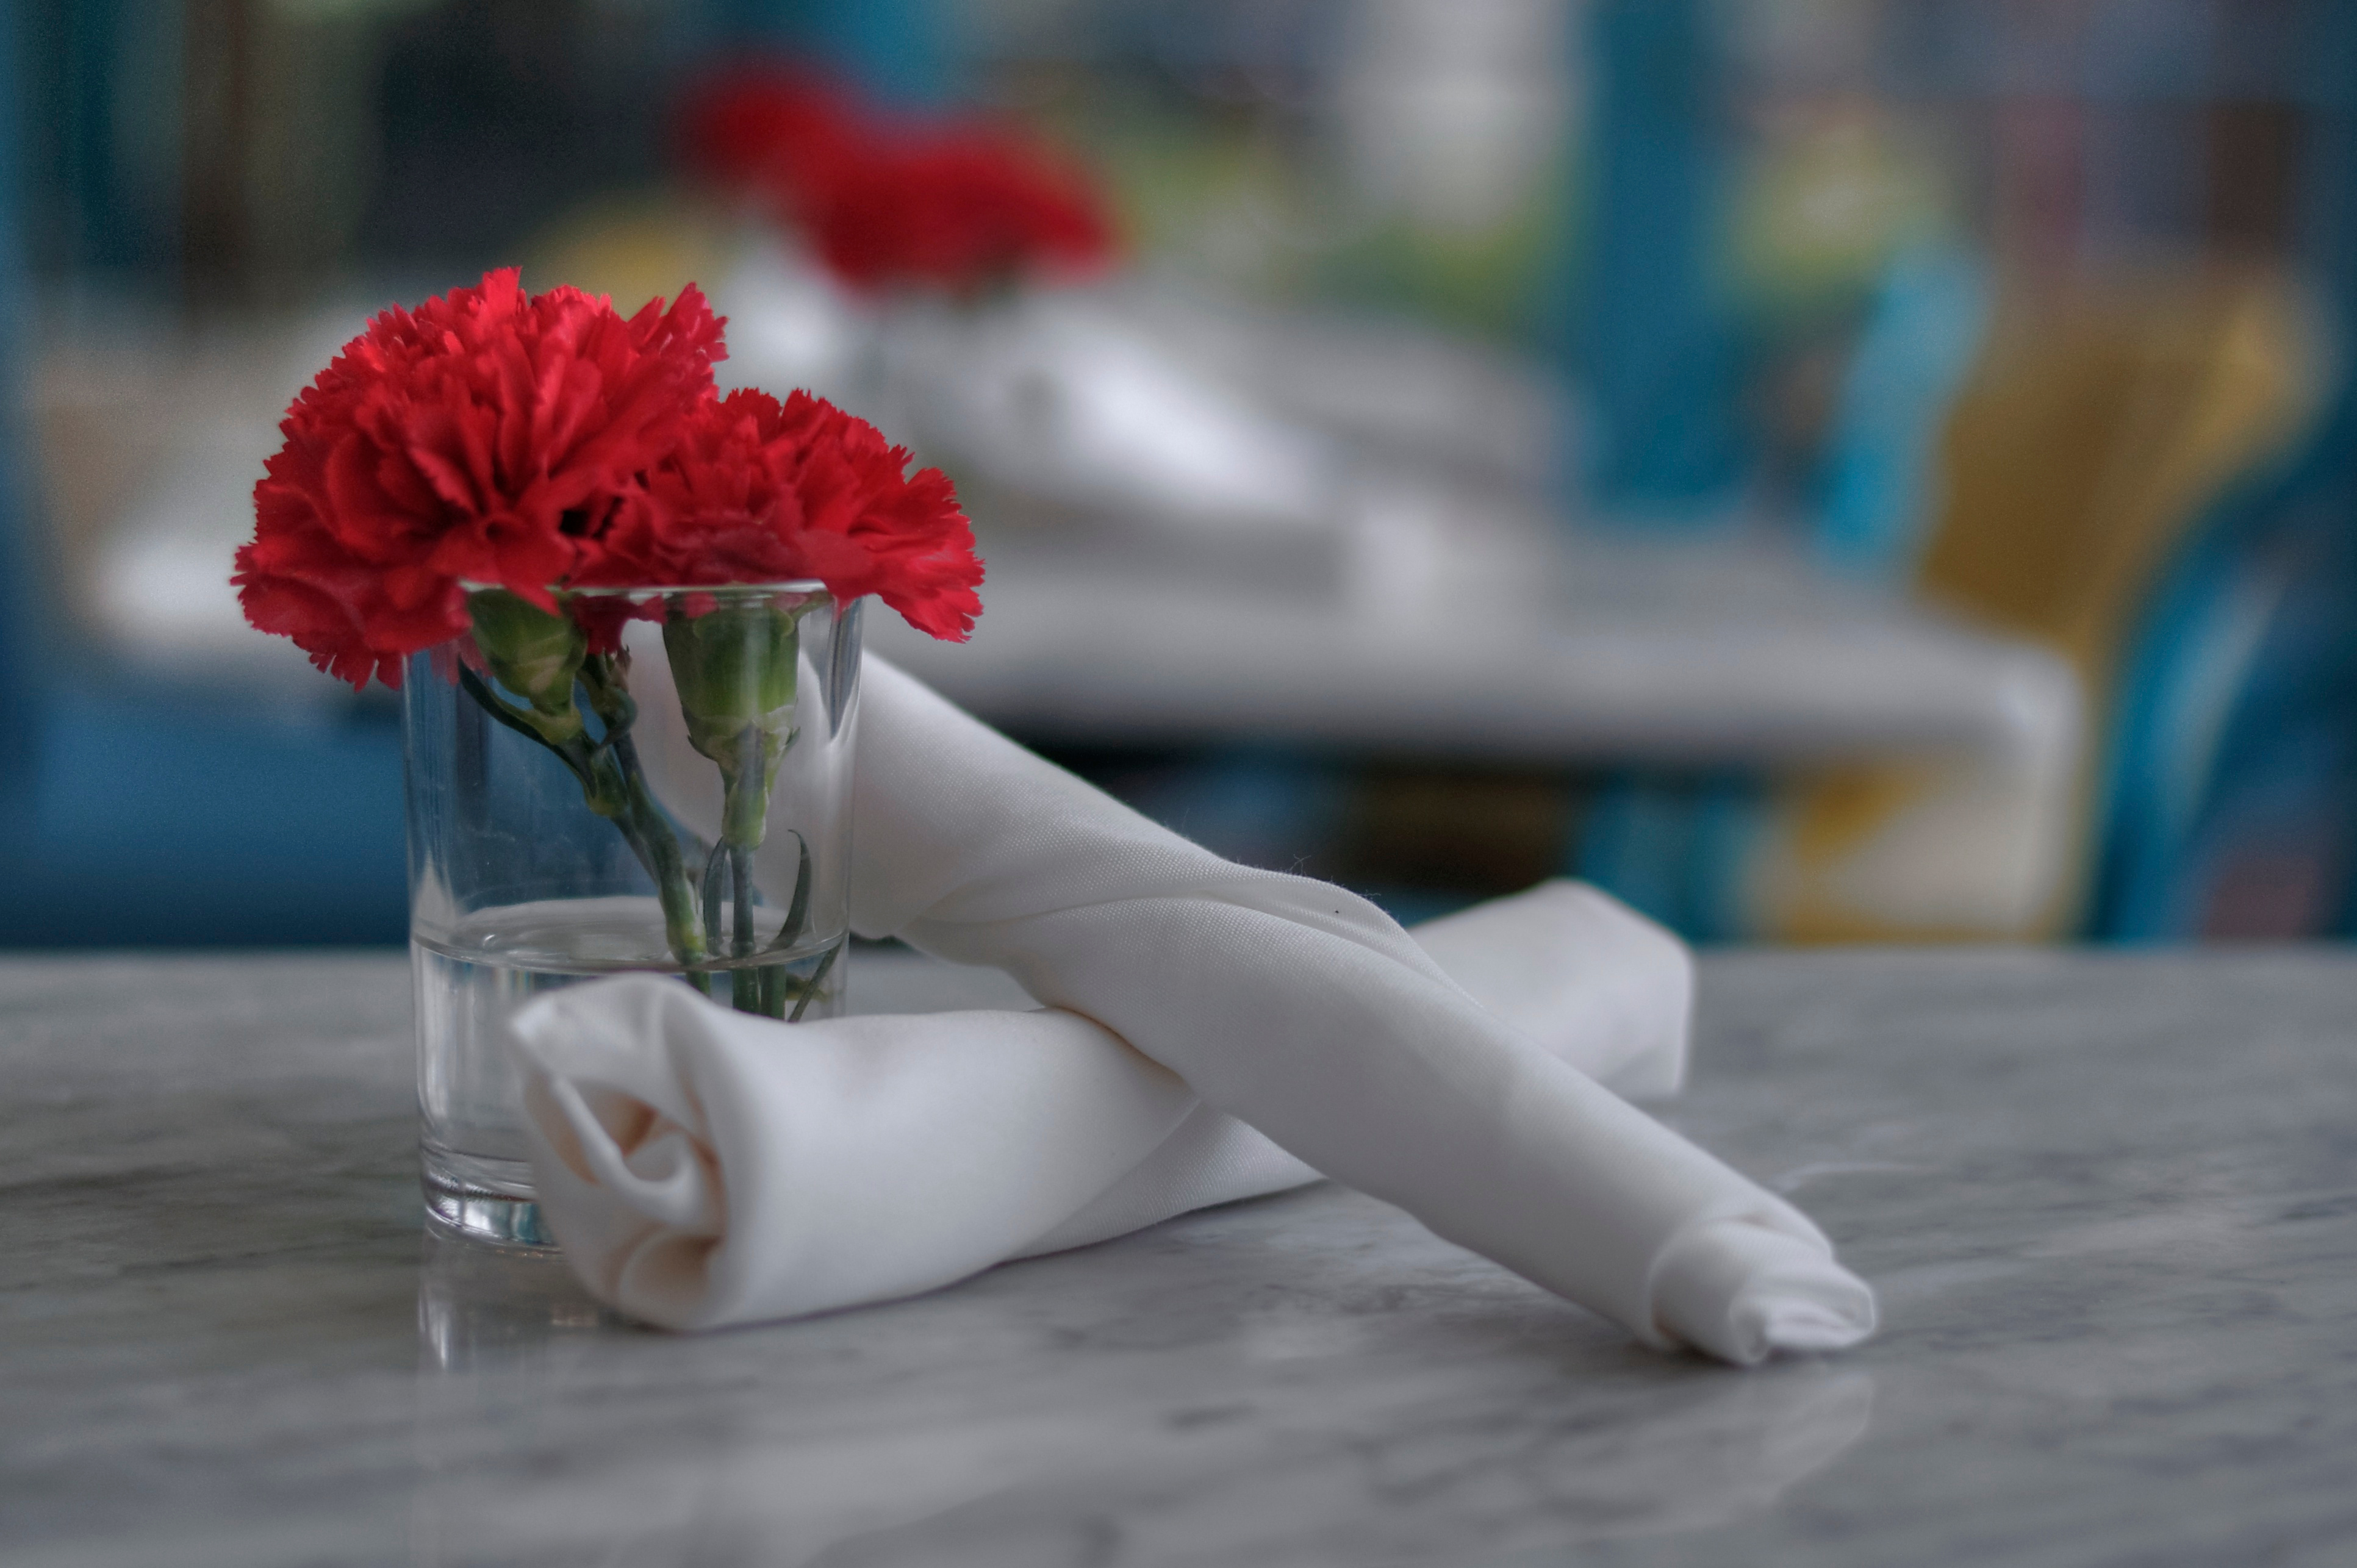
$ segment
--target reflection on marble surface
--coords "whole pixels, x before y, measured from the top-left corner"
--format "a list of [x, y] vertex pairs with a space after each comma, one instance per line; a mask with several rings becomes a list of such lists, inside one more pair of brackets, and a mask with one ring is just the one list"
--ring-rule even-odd
[[[1860, 1354], [1744, 1373], [1636, 1349], [1611, 1329], [1359, 1196], [1327, 1187], [1185, 1219], [1113, 1243], [1006, 1267], [936, 1296], [780, 1326], [678, 1339], [613, 1321], [551, 1260], [422, 1236], [415, 1221], [405, 973], [399, 959], [21, 960], [0, 964], [0, 1560], [12, 1564], [1054, 1564], [2337, 1563], [2357, 1534], [2357, 960], [2322, 954], [2114, 958], [1935, 954], [1715, 957], [1706, 961], [1695, 1087], [1670, 1119], [1809, 1206], [1884, 1294], [1889, 1327]], [[972, 978], [867, 957], [866, 1005], [955, 1006]]]
[[[592, 1349], [600, 1313], [547, 1261], [428, 1240], [422, 1272], [418, 1453], [435, 1466], [419, 1494], [421, 1562], [702, 1561], [676, 1542], [727, 1541], [722, 1559], [791, 1563], [1095, 1562], [1093, 1541], [1117, 1535], [1129, 1560], [1178, 1563], [1359, 1563], [1478, 1542], [1496, 1545], [1705, 1526], [1753, 1512], [1855, 1442], [1867, 1426], [1873, 1384], [1867, 1371], [1803, 1363], [1760, 1377], [1721, 1378], [1696, 1363], [1665, 1386], [1603, 1330], [1580, 1335], [1611, 1369], [1570, 1408], [1554, 1408], [1566, 1366], [1544, 1343], [1559, 1309], [1515, 1285], [1446, 1328], [1400, 1306], [1382, 1277], [1398, 1257], [1397, 1216], [1355, 1195], [1331, 1190], [1217, 1216], [1218, 1235], [1150, 1236], [1123, 1245], [1119, 1283], [1102, 1279], [1107, 1260], [1081, 1252], [1006, 1272], [977, 1291], [897, 1307], [881, 1335], [872, 1313], [846, 1313], [805, 1326], [785, 1361], [739, 1361], [744, 1382], [653, 1393], [651, 1369], [615, 1383]], [[1283, 1249], [1309, 1265], [1243, 1292], [1203, 1279], [1206, 1247], [1232, 1254]], [[590, 1461], [560, 1509], [513, 1510], [516, 1482], [558, 1457]], [[629, 1400], [633, 1428], [593, 1439], [543, 1418], [558, 1402]]]

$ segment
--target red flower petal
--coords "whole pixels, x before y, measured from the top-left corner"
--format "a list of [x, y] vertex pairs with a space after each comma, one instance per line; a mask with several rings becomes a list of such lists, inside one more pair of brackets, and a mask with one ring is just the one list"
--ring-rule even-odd
[[455, 635], [466, 626], [458, 577], [495, 582], [544, 603], [583, 548], [567, 532], [567, 514], [587, 511], [601, 521], [678, 443], [692, 413], [711, 398], [711, 363], [723, 356], [722, 324], [693, 285], [625, 320], [605, 301], [567, 287], [527, 296], [513, 268], [408, 310], [394, 307], [376, 317], [291, 404], [282, 426], [285, 442], [257, 487], [255, 540], [239, 556], [240, 598], [256, 627], [293, 637], [322, 668], [361, 684], [372, 675], [396, 685], [402, 657]]

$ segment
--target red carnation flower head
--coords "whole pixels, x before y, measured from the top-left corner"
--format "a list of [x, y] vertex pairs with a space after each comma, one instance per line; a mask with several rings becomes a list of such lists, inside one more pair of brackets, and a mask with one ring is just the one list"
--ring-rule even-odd
[[1020, 279], [1079, 277], [1103, 268], [1115, 255], [1114, 228], [1097, 186], [1078, 164], [1015, 128], [978, 119], [929, 120], [890, 116], [809, 75], [775, 68], [751, 68], [710, 78], [683, 115], [683, 139], [694, 162], [722, 182], [756, 192], [804, 231], [822, 261], [844, 281], [860, 288], [923, 287], [968, 297]]
[[620, 508], [596, 556], [573, 578], [577, 585], [616, 586], [815, 580], [845, 602], [873, 593], [920, 629], [946, 640], [964, 640], [981, 609], [977, 590], [983, 575], [971, 528], [948, 479], [936, 468], [908, 475], [909, 451], [888, 442], [876, 427], [805, 392], [795, 392], [784, 402], [749, 389], [706, 401], [694, 414], [677, 448], [648, 473], [644, 489]]
[[395, 307], [376, 317], [292, 404], [281, 427], [286, 440], [256, 488], [256, 537], [238, 553], [235, 581], [249, 620], [260, 629], [289, 636], [324, 670], [361, 687], [372, 674], [396, 687], [404, 657], [458, 634], [468, 624], [460, 581], [500, 585], [542, 606], [583, 560], [641, 473], [676, 445], [687, 419], [712, 396], [712, 361], [725, 357], [719, 321], [692, 285], [667, 308], [657, 299], [627, 321], [605, 300], [566, 286], [527, 296], [513, 268], [407, 311]]

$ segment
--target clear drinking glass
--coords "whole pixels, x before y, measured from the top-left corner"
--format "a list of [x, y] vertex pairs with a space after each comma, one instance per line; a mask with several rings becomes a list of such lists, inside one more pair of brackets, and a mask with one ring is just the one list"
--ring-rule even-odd
[[496, 589], [470, 593], [474, 631], [411, 659], [404, 673], [404, 714], [413, 965], [418, 1032], [422, 1177], [428, 1214], [446, 1228], [495, 1242], [545, 1246], [523, 1143], [519, 1078], [508, 1048], [506, 1019], [542, 992], [628, 971], [672, 974], [720, 1004], [791, 1022], [836, 1015], [844, 995], [851, 771], [859, 665], [858, 601], [843, 606], [813, 583], [573, 592], [553, 617]]

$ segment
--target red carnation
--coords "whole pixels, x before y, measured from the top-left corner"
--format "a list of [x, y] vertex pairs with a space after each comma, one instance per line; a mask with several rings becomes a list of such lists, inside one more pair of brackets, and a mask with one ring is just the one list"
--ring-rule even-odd
[[721, 324], [692, 285], [667, 311], [657, 299], [627, 321], [605, 300], [566, 286], [527, 297], [511, 268], [407, 312], [396, 307], [377, 317], [295, 402], [281, 427], [286, 439], [256, 488], [257, 535], [238, 553], [235, 581], [249, 620], [260, 629], [290, 636], [319, 667], [361, 687], [371, 674], [397, 687], [403, 658], [467, 628], [462, 580], [500, 585], [544, 607], [646, 468], [677, 444], [684, 420], [711, 395], [711, 362], [723, 357]]
[[946, 478], [936, 468], [907, 476], [908, 450], [890, 445], [874, 426], [807, 392], [795, 392], [783, 403], [754, 390], [702, 403], [690, 421], [675, 451], [648, 472], [643, 490], [628, 499], [573, 581], [580, 585], [700, 585], [727, 582], [817, 580], [844, 602], [873, 592], [920, 629], [942, 639], [963, 640], [980, 611], [981, 570], [969, 524]]
[[803, 228], [821, 258], [842, 278], [858, 287], [929, 286], [968, 296], [1027, 274], [1081, 274], [1102, 267], [1115, 251], [1112, 223], [1094, 184], [1078, 166], [1017, 131], [977, 120], [891, 121], [803, 75], [748, 69], [715, 79], [692, 104], [683, 123], [691, 156], [725, 183], [755, 189]]

